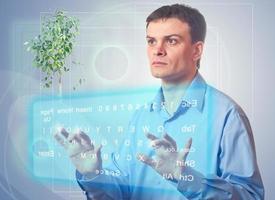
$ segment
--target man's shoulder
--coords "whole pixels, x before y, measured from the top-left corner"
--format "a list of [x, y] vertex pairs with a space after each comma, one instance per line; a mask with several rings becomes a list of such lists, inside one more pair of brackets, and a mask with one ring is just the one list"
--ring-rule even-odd
[[225, 93], [218, 89], [210, 85], [207, 85], [207, 87], [205, 95], [205, 104], [209, 106], [211, 105], [214, 106], [220, 110], [224, 110], [226, 112], [232, 111], [233, 110], [238, 113], [242, 115], [246, 115], [245, 114], [243, 110], [239, 104], [231, 97]]

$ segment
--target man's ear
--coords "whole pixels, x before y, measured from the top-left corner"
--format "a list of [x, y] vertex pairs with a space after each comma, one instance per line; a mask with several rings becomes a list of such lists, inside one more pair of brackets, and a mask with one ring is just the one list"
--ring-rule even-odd
[[192, 54], [193, 58], [193, 61], [198, 61], [200, 59], [203, 52], [204, 42], [200, 41], [199, 41], [193, 44], [193, 56]]

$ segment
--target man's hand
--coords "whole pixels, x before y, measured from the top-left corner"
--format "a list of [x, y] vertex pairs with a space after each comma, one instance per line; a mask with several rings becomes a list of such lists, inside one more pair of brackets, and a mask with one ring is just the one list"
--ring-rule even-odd
[[63, 127], [61, 130], [54, 134], [55, 139], [59, 142], [57, 143], [61, 144], [64, 147], [68, 154], [72, 162], [80, 173], [84, 175], [89, 175], [90, 179], [91, 178], [97, 174], [102, 168], [101, 149], [101, 144], [99, 147], [95, 148], [90, 139], [88, 135], [81, 131], [78, 132], [74, 134], [69, 134]]
[[191, 147], [192, 142], [192, 138], [190, 138], [186, 144], [185, 148], [180, 151], [177, 150], [177, 145], [174, 139], [171, 137], [166, 133], [164, 134], [163, 138], [159, 138], [150, 133], [145, 134], [150, 141], [151, 141], [151, 145], [155, 150], [156, 154], [156, 158], [151, 158], [146, 155], [138, 153], [137, 158], [137, 159], [146, 164], [150, 166], [154, 169], [161, 175], [165, 178], [169, 179], [176, 180], [178, 181], [184, 169], [185, 165], [185, 161]]

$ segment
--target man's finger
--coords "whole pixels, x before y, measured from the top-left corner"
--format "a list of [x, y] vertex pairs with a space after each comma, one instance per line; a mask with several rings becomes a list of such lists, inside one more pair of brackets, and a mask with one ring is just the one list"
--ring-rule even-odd
[[94, 149], [94, 145], [92, 143], [90, 138], [87, 134], [82, 131], [79, 131], [78, 135], [77, 137], [81, 140], [81, 144], [85, 146], [85, 147], [90, 149]]
[[172, 147], [173, 148], [171, 144], [167, 141], [162, 139], [155, 139], [157, 140], [153, 140], [151, 143], [151, 146], [154, 148], [158, 148], [162, 147], [167, 148], [171, 148]]
[[166, 133], [165, 133], [163, 137], [165, 139], [170, 142], [168, 143], [171, 143], [172, 147], [176, 150], [177, 150], [177, 145], [175, 140], [170, 136]]
[[159, 138], [152, 134], [148, 132], [147, 131], [146, 136], [147, 138], [151, 140], [154, 140], [159, 139]]
[[95, 153], [97, 157], [97, 158], [101, 160], [101, 154], [102, 144], [101, 144], [96, 148], [95, 149]]
[[150, 166], [155, 169], [157, 162], [151, 158], [147, 156], [144, 154], [138, 153], [137, 155], [137, 159], [142, 162]]
[[58, 130], [54, 135], [54, 137], [60, 145], [65, 146], [67, 138], [69, 134], [63, 127], [62, 129]]
[[68, 138], [69, 134], [66, 130], [65, 128], [61, 128], [61, 130], [60, 131], [62, 135], [66, 138]]
[[91, 143], [91, 139], [90, 138], [87, 134], [82, 131], [80, 131], [79, 134], [82, 140], [83, 139], [85, 142], [90, 143]]
[[54, 134], [54, 137], [58, 143], [62, 146], [64, 146], [66, 142], [66, 140], [63, 136], [59, 135], [61, 134], [57, 132], [57, 133]]
[[69, 143], [73, 143], [73, 141], [75, 141], [80, 144], [81, 144], [81, 135], [80, 137], [79, 133], [72, 133], [74, 134], [70, 134], [67, 139]]
[[190, 138], [186, 144], [184, 149], [181, 151], [180, 160], [185, 161], [187, 157], [187, 156], [189, 153], [192, 143], [192, 138]]

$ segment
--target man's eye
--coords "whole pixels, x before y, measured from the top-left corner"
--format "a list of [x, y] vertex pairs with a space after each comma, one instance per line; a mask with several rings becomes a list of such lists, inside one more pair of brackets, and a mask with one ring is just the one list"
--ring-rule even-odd
[[147, 44], [151, 46], [152, 45], [154, 45], [156, 41], [152, 39], [148, 39], [150, 40], [147, 40]]
[[177, 40], [175, 39], [168, 39], [167, 42], [169, 45], [173, 45], [177, 44]]

